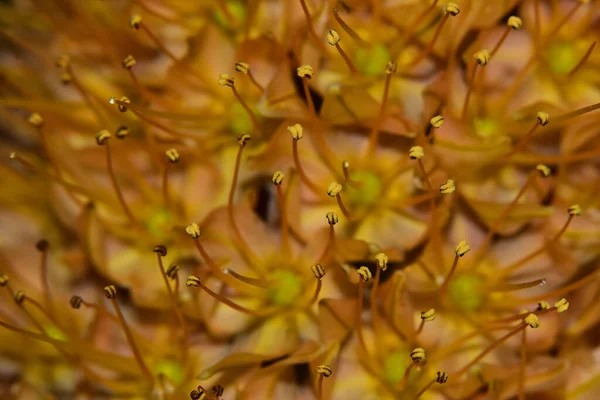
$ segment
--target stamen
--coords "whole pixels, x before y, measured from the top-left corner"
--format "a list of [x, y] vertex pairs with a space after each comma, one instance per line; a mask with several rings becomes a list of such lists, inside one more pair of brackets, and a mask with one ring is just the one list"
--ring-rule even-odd
[[249, 78], [253, 85], [258, 88], [261, 93], [264, 92], [264, 87], [258, 83], [253, 75], [251, 70], [249, 64], [248, 64], [244, 62], [240, 61], [235, 64], [235, 70], [243, 74], [248, 75]]
[[395, 62], [388, 62], [386, 69], [386, 75], [385, 79], [383, 96], [379, 112], [373, 124], [366, 150], [365, 157], [373, 157], [375, 154], [377, 148], [381, 124], [383, 123], [384, 116], [385, 110], [387, 104], [389, 93], [389, 89], [391, 81], [392, 75], [396, 72], [397, 66]]
[[422, 365], [426, 363], [426, 359], [425, 350], [422, 348], [415, 348], [410, 354], [412, 361], [406, 369], [402, 378], [397, 384], [396, 387], [399, 389], [403, 388], [407, 381], [409, 377], [411, 370], [418, 365]]
[[557, 310], [558, 313], [562, 313], [569, 309], [570, 303], [564, 298], [562, 298], [562, 299], [555, 303], [554, 306]]
[[230, 268], [224, 268], [223, 273], [230, 275], [242, 282], [259, 288], [266, 289], [270, 287], [267, 280], [248, 277], [243, 275], [236, 272]]
[[504, 284], [490, 288], [494, 292], [508, 292], [521, 290], [535, 287], [539, 286], [543, 286], [547, 283], [546, 279], [537, 279], [529, 282], [510, 284]]
[[323, 364], [316, 367], [316, 371], [319, 376], [318, 380], [317, 399], [320, 400], [324, 400], [323, 393], [323, 379], [331, 376], [332, 374], [332, 370], [330, 366], [328, 365]]
[[442, 296], [445, 296], [448, 284], [454, 273], [458, 264], [459, 258], [463, 257], [466, 253], [470, 251], [471, 249], [469, 245], [466, 241], [462, 240], [457, 245], [455, 248], [455, 255], [453, 263], [451, 267], [450, 271], [442, 284], [439, 289]]
[[537, 121], [528, 133], [519, 140], [515, 146], [510, 152], [503, 156], [504, 159], [508, 158], [522, 150], [530, 140], [533, 136], [539, 125], [540, 126], [546, 126], [549, 122], [550, 117], [548, 113], [544, 112], [537, 112]]
[[527, 361], [527, 356], [526, 345], [527, 341], [526, 336], [528, 330], [524, 329], [522, 335], [522, 339], [520, 349], [520, 358], [519, 371], [518, 394], [518, 400], [525, 400], [525, 387], [526, 373], [525, 369]]
[[339, 217], [337, 213], [333, 212], [329, 212], [325, 215], [329, 225], [329, 235], [328, 242], [321, 255], [319, 258], [319, 262], [324, 262], [327, 256], [330, 251], [335, 253], [335, 238], [334, 225], [339, 222]]
[[600, 109], [600, 103], [596, 103], [596, 104], [591, 105], [572, 111], [565, 114], [560, 115], [553, 120], [556, 122], [563, 122], [570, 119], [580, 116], [589, 112], [596, 111], [594, 110]]
[[36, 245], [36, 249], [40, 252], [41, 256], [40, 265], [40, 272], [42, 285], [44, 292], [44, 299], [49, 308], [48, 312], [50, 316], [54, 317], [52, 297], [50, 291], [48, 279], [48, 254], [49, 242], [45, 240], [40, 240]]
[[443, 194], [450, 194], [455, 192], [456, 188], [456, 186], [454, 180], [450, 179], [448, 179], [445, 184], [440, 185], [440, 192]]
[[403, 40], [393, 45], [393, 49], [389, 52], [393, 55], [396, 55], [398, 51], [404, 48], [408, 42], [412, 39], [415, 32], [420, 25], [431, 12], [436, 9], [437, 4], [439, 0], [434, 0], [430, 5], [415, 18], [412, 22], [407, 25], [407, 30], [405, 31]]
[[435, 378], [431, 381], [420, 391], [418, 393], [415, 398], [415, 399], [419, 399], [432, 385], [436, 383], [443, 384], [447, 382], [448, 376], [445, 372], [439, 371], [438, 370], [437, 374], [436, 378]]
[[361, 182], [353, 180], [350, 175], [349, 166], [350, 166], [348, 161], [343, 161], [342, 166], [345, 182], [349, 184], [351, 186], [357, 188], [361, 186], [362, 186]]
[[327, 54], [327, 50], [319, 38], [317, 34], [314, 29], [312, 22], [311, 16], [307, 7], [305, 0], [300, 0], [301, 5], [305, 16], [307, 25], [311, 38], [317, 47], [323, 54]]
[[421, 312], [421, 322], [416, 332], [416, 335], [419, 335], [422, 331], [426, 322], [430, 322], [436, 319], [436, 313], [434, 308], [432, 308], [427, 311], [425, 311]]
[[118, 319], [125, 334], [134, 356], [142, 372], [151, 383], [152, 385], [154, 382], [154, 378], [143, 359], [138, 347], [121, 311], [117, 301], [116, 302], [117, 288], [113, 285], [109, 285], [104, 288], [105, 296], [110, 299]]
[[316, 184], [311, 181], [306, 174], [300, 162], [298, 151], [298, 142], [303, 136], [303, 126], [297, 123], [291, 126], [288, 126], [287, 129], [291, 134], [293, 139], [293, 153], [294, 163], [299, 175], [301, 179], [309, 188], [313, 193], [317, 194], [321, 194], [321, 191]]
[[282, 171], [278, 171], [274, 173], [272, 178], [272, 182], [275, 186], [276, 190], [281, 220], [281, 230], [282, 250], [285, 257], [289, 257], [291, 249], [290, 248], [288, 219], [286, 207], [286, 203], [282, 192], [281, 185], [285, 176]]
[[220, 74], [217, 83], [222, 86], [230, 87], [233, 93], [239, 102], [245, 110], [251, 119], [254, 127], [254, 131], [258, 136], [261, 133], [260, 128], [260, 124], [257, 119], [254, 113], [245, 101], [240, 95], [237, 90], [234, 84], [234, 78], [226, 74]]
[[165, 154], [169, 162], [170, 163], [164, 165], [163, 174], [163, 195], [165, 203], [166, 208], [169, 209], [171, 208], [171, 204], [169, 192], [169, 184], [168, 175], [169, 164], [173, 164], [177, 164], [180, 160], [180, 155], [176, 149], [173, 148], [166, 151]]
[[[379, 320], [379, 316], [377, 304], [377, 299], [381, 271], [387, 270], [389, 258], [385, 253], [379, 253], [375, 255], [376, 265], [376, 271], [374, 280], [373, 285], [371, 289], [370, 302], [371, 317], [372, 321], [373, 331], [375, 337], [379, 337], [380, 328]], [[378, 354], [382, 354], [379, 341], [375, 341], [375, 348]]]
[[339, 53], [342, 57], [349, 69], [352, 74], [357, 74], [357, 68], [349, 57], [339, 44], [341, 39], [338, 33], [334, 29], [328, 30], [327, 37], [328, 43], [332, 46], [336, 48]]
[[589, 58], [595, 47], [597, 42], [595, 40], [590, 46], [583, 57], [582, 58], [574, 68], [569, 72], [567, 76], [571, 77], [575, 74], [576, 74]]
[[341, 17], [337, 8], [334, 8], [333, 11], [334, 17], [336, 20], [348, 35], [357, 42], [360, 46], [365, 46], [369, 44], [363, 40]]
[[361, 347], [367, 355], [367, 349], [362, 333], [361, 323], [363, 307], [363, 300], [364, 283], [372, 278], [372, 274], [368, 268], [362, 265], [357, 271], [358, 276], [359, 274], [358, 292], [357, 305], [356, 309], [355, 324], [355, 328], [357, 333], [357, 337]]
[[507, 22], [507, 26], [501, 37], [490, 53], [491, 57], [495, 54], [505, 41], [509, 34], [511, 30], [519, 30], [523, 24], [522, 20], [518, 17], [514, 16], [510, 16]]
[[314, 304], [318, 298], [320, 291], [322, 287], [322, 279], [324, 278], [325, 274], [325, 270], [321, 264], [316, 264], [311, 267], [311, 270], [317, 281], [315, 292], [311, 300], [310, 304]]
[[484, 67], [489, 61], [491, 56], [490, 52], [486, 49], [476, 52], [473, 56], [475, 60], [472, 69], [472, 74], [468, 83], [466, 97], [463, 105], [462, 116], [462, 121], [464, 122], [467, 116], [469, 102], [473, 87], [474, 87], [479, 66]]
[[340, 194], [342, 190], [342, 185], [334, 181], [329, 184], [327, 191], [328, 196], [336, 198], [339, 207], [342, 212], [347, 219], [351, 221], [353, 220], [352, 214], [349, 211], [345, 206], [343, 202]]
[[560, 30], [566, 23], [577, 11], [584, 3], [589, 0], [578, 0], [577, 3], [563, 18], [547, 35], [542, 42], [544, 44], [549, 42]]

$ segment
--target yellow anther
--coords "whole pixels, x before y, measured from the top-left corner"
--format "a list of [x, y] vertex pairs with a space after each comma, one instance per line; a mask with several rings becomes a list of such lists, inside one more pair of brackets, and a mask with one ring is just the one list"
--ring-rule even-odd
[[383, 271], [387, 270], [388, 264], [388, 256], [384, 253], [381, 252], [375, 255], [375, 259], [377, 263], [377, 266]]
[[131, 55], [129, 55], [123, 59], [122, 64], [123, 68], [127, 69], [131, 69], [132, 67], [136, 65], [136, 61], [134, 57]]
[[272, 183], [277, 186], [281, 185], [285, 177], [285, 175], [284, 173], [280, 171], [277, 171], [273, 174], [272, 179]]
[[[119, 111], [123, 113], [127, 111], [127, 110], [126, 106], [122, 104], [118, 104], [117, 108], [118, 108]], [[119, 99], [119, 100], [124, 103], [129, 104], [132, 102], [126, 97], [124, 96]]]
[[472, 249], [470, 248], [469, 244], [465, 241], [463, 240], [459, 242], [455, 248], [455, 252], [457, 256], [462, 257], [468, 252]]
[[544, 112], [538, 112], [537, 114], [537, 118], [539, 125], [544, 126], [546, 126], [549, 122], [550, 115], [548, 113]]
[[540, 310], [546, 310], [550, 308], [551, 307], [549, 303], [547, 301], [541, 300], [543, 301], [538, 302], [538, 306], [537, 309]]
[[66, 85], [72, 82], [73, 77], [72, 77], [71, 73], [64, 71], [61, 75], [61, 84], [62, 82], [65, 86]]
[[310, 79], [314, 74], [314, 72], [313, 68], [309, 65], [303, 65], [297, 68], [297, 75], [302, 78], [306, 77]]
[[340, 41], [341, 39], [339, 35], [336, 30], [332, 29], [327, 32], [327, 37], [328, 43], [332, 46], [333, 46], [337, 45]]
[[486, 66], [489, 61], [491, 57], [489, 50], [485, 49], [476, 52], [473, 57], [477, 60], [477, 63], [481, 66]]
[[200, 285], [200, 278], [192, 275], [187, 277], [186, 284], [188, 287], [192, 286], [196, 287]]
[[440, 384], [443, 384], [447, 382], [448, 378], [448, 377], [447, 373], [440, 371], [438, 371], [437, 374], [436, 382]]
[[296, 124], [287, 127], [287, 129], [292, 135], [293, 139], [298, 140], [302, 138], [303, 136], [303, 128], [300, 124], [296, 123]]
[[122, 140], [129, 136], [131, 132], [129, 128], [125, 126], [119, 126], [115, 132], [115, 134], [116, 138]]
[[113, 136], [107, 131], [109, 130], [100, 130], [96, 135], [96, 141], [98, 145], [103, 145], [107, 142], [105, 141], [109, 139]]
[[154, 247], [153, 251], [156, 253], [160, 254], [160, 256], [165, 257], [167, 254], [167, 250], [166, 246], [162, 245], [158, 245]]
[[129, 22], [130, 27], [137, 30], [139, 29], [142, 23], [142, 18], [141, 16], [136, 14], [131, 16]]
[[460, 9], [458, 5], [456, 3], [450, 2], [446, 4], [445, 11], [445, 12], [451, 14], [449, 15], [455, 16], [459, 14], [460, 13]]
[[25, 294], [23, 291], [19, 290], [15, 292], [13, 298], [16, 303], [20, 305], [21, 304], [24, 302], [25, 298]]
[[508, 19], [507, 26], [511, 27], [513, 29], [517, 30], [521, 28], [523, 24], [522, 20], [519, 17], [515, 16], [510, 16]]
[[166, 272], [166, 274], [169, 278], [173, 280], [176, 276], [180, 268], [179, 265], [175, 264], [171, 264], [168, 268]]
[[7, 285], [9, 281], [9, 279], [7, 275], [3, 273], [0, 273], [0, 287], [3, 287]]
[[83, 300], [80, 296], [75, 295], [73, 296], [72, 296], [70, 300], [70, 304], [73, 309], [78, 309], [81, 307]]
[[452, 179], [448, 179], [446, 183], [441, 185], [440, 186], [440, 192], [443, 194], [450, 194], [455, 192], [456, 188], [454, 181]]
[[369, 269], [365, 266], [361, 266], [357, 271], [357, 273], [362, 279], [365, 282], [369, 281], [372, 277], [372, 274]]
[[415, 348], [410, 355], [414, 363], [421, 364], [426, 360], [425, 350], [422, 348]]
[[199, 225], [196, 223], [192, 223], [185, 228], [186, 233], [190, 235], [192, 238], [196, 239], [200, 237], [201, 235], [201, 231]]
[[390, 75], [395, 73], [397, 69], [397, 63], [393, 61], [389, 61], [386, 65], [386, 71], [385, 69], [386, 74]]
[[325, 377], [330, 377], [332, 374], [332, 370], [330, 366], [328, 365], [323, 364], [316, 367], [316, 372], [320, 375], [324, 376]]
[[427, 311], [421, 312], [421, 319], [426, 322], [430, 322], [436, 319], [436, 312], [434, 308], [432, 308]]
[[248, 134], [243, 133], [238, 136], [238, 143], [240, 146], [244, 146], [251, 138], [252, 137]]
[[540, 321], [537, 315], [532, 313], [531, 313], [525, 317], [523, 321], [532, 328], [538, 328], [540, 324]]
[[66, 69], [70, 64], [70, 57], [67, 55], [62, 55], [57, 59], [56, 66], [59, 68]]
[[582, 212], [581, 208], [578, 204], [574, 204], [568, 208], [568, 213], [572, 216], [580, 216]]
[[441, 115], [437, 115], [430, 119], [430, 124], [435, 128], [439, 128], [443, 125], [444, 121], [444, 119]]
[[234, 78], [229, 76], [228, 74], [220, 74], [218, 79], [217, 82], [220, 86], [222, 86], [233, 87], [234, 83]]
[[333, 197], [337, 196], [342, 190], [343, 186], [339, 183], [335, 181], [333, 181], [328, 185], [327, 192], [328, 196]]
[[557, 312], [559, 313], [562, 313], [566, 311], [569, 308], [570, 304], [565, 298], [562, 298], [553, 305], [557, 308]]
[[423, 158], [424, 156], [424, 149], [420, 146], [412, 146], [409, 151], [409, 155], [410, 159], [417, 160], [419, 160]]
[[109, 298], [107, 299], [112, 299], [116, 297], [117, 291], [116, 287], [113, 285], [109, 285], [104, 287], [105, 297]]
[[30, 124], [35, 127], [40, 127], [43, 125], [44, 121], [40, 114], [36, 112], [35, 112], [31, 114], [30, 115], [27, 120], [29, 124]]
[[547, 166], [543, 164], [539, 164], [536, 166], [536, 170], [539, 171], [542, 177], [546, 177], [550, 176], [552, 172], [550, 168]]
[[172, 148], [170, 149], [168, 149], [165, 153], [170, 162], [174, 164], [179, 162], [180, 160], [180, 155], [176, 149]]
[[249, 70], [249, 64], [241, 61], [240, 61], [235, 64], [235, 70], [243, 74], [248, 74]]
[[330, 225], [334, 225], [338, 223], [339, 221], [339, 217], [337, 213], [333, 212], [329, 212], [326, 214], [326, 218], [328, 222]]
[[325, 276], [325, 271], [324, 267], [320, 264], [316, 264], [316, 265], [311, 266], [311, 270], [316, 278], [320, 280]]

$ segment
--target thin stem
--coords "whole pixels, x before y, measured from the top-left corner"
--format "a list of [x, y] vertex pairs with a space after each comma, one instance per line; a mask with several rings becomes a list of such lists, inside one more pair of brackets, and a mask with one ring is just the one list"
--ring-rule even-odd
[[442, 296], [445, 296], [447, 290], [448, 284], [450, 280], [453, 276], [458, 264], [459, 259], [459, 255], [455, 255], [450, 271], [446, 277], [439, 290]]
[[511, 284], [504, 284], [490, 288], [492, 292], [508, 292], [517, 291], [521, 290], [545, 285], [546, 283], [546, 279], [538, 279], [528, 282], [519, 283]]
[[312, 298], [310, 302], [310, 304], [314, 304], [317, 300], [319, 296], [322, 286], [322, 281], [321, 279], [317, 279], [316, 288], [315, 286], [315, 291]]
[[435, 378], [429, 382], [421, 391], [419, 391], [415, 397], [415, 399], [418, 399], [428, 390], [436, 383], [437, 379]]
[[258, 136], [260, 133], [260, 124], [255, 115], [243, 98], [240, 95], [235, 86], [231, 86], [232, 91], [235, 96], [238, 100], [247, 113], [251, 119], [254, 127], [254, 131]]
[[305, 0], [300, 0], [301, 5], [304, 13], [311, 38], [317, 47], [323, 54], [327, 54], [327, 50], [315, 31], [313, 26], [311, 17], [307, 6]]
[[298, 140], [292, 138], [293, 142], [293, 157], [295, 166], [298, 173], [301, 179], [308, 187], [312, 192], [318, 195], [322, 195], [322, 190], [308, 178], [300, 162], [298, 151]]
[[[380, 325], [377, 300], [377, 297], [380, 280], [381, 268], [376, 264], [376, 270], [373, 285], [371, 289], [370, 300], [370, 307], [373, 333], [375, 337], [380, 337], [379, 335]], [[376, 354], [381, 355], [379, 341], [375, 341], [375, 346]]]
[[525, 383], [526, 375], [525, 377], [526, 357], [527, 354], [526, 349], [526, 337], [527, 329], [523, 330], [520, 352], [519, 378], [518, 387], [518, 400], [525, 400]]
[[165, 202], [165, 206], [167, 209], [171, 209], [171, 203], [169, 191], [169, 183], [168, 164], [165, 164], [163, 170], [162, 183], [162, 187], [163, 197]]
[[210, 289], [199, 280], [194, 282], [203, 290], [212, 297], [218, 301], [240, 312], [258, 317], [265, 316], [273, 312], [273, 307], [264, 307], [259, 310], [255, 310], [249, 309], [238, 304], [219, 294], [215, 292]]
[[345, 32], [361, 46], [365, 46], [369, 44], [363, 40], [340, 16], [337, 8], [334, 8], [333, 11], [334, 17], [336, 20], [340, 25]]
[[268, 280], [253, 278], [242, 275], [229, 268], [225, 268], [223, 272], [232, 276], [236, 279], [249, 285], [264, 289], [269, 288]]
[[366, 354], [368, 354], [367, 348], [363, 337], [361, 324], [363, 307], [363, 300], [364, 282], [362, 278], [359, 278], [358, 291], [358, 295], [357, 302], [355, 320], [355, 328], [357, 335], [358, 340], [361, 347]]
[[413, 60], [409, 65], [409, 69], [415, 66], [427, 56], [432, 50], [440, 34], [442, 29], [448, 20], [451, 14], [446, 13], [442, 18], [437, 28], [431, 41], [427, 45], [424, 50], [420, 54], [420, 55], [413, 59]]
[[384, 114], [388, 99], [389, 91], [392, 75], [391, 73], [387, 73], [385, 80], [383, 96], [382, 101], [378, 115], [376, 119], [373, 124], [373, 127], [370, 133], [369, 139], [366, 151], [366, 157], [373, 157], [375, 154], [377, 148], [381, 124], [383, 123]]
[[320, 400], [324, 400], [323, 393], [323, 385], [324, 375], [320, 374], [319, 375], [318, 382], [317, 395], [317, 399]]
[[289, 257], [291, 253], [290, 243], [289, 236], [289, 228], [286, 203], [282, 192], [281, 185], [276, 185], [276, 191], [281, 221], [281, 231], [282, 251], [285, 258]]
[[571, 77], [575, 74], [576, 74], [589, 58], [596, 45], [597, 41], [594, 41], [590, 46], [583, 57], [582, 58], [574, 68], [569, 72], [567, 76]]
[[339, 193], [336, 195], [336, 199], [339, 207], [343, 214], [349, 221], [353, 221], [354, 220], [352, 215], [348, 209], [346, 207], [343, 202], [340, 194]]
[[533, 136], [540, 125], [536, 120], [535, 124], [526, 135], [521, 138], [520, 139], [512, 150], [508, 153], [503, 156], [504, 159], [508, 158], [522, 150]]
[[44, 300], [49, 308], [48, 313], [50, 317], [54, 317], [54, 307], [50, 290], [50, 286], [48, 280], [48, 248], [46, 247], [40, 251], [41, 253], [40, 267], [41, 281], [44, 293]]
[[252, 73], [251, 69], [250, 71], [249, 69], [247, 74], [250, 80], [254, 85], [254, 86], [258, 88], [261, 93], [263, 93], [265, 89], [264, 88], [263, 86], [259, 84]]
[[113, 166], [112, 161], [110, 146], [110, 140], [107, 140], [104, 146], [106, 150], [106, 160], [108, 173], [119, 202], [121, 206], [128, 218], [131, 223], [136, 226], [139, 226], [137, 221], [134, 217], [125, 200], [117, 181]]
[[350, 58], [338, 43], [336, 43], [335, 46], [337, 50], [343, 59], [350, 70], [351, 74], [356, 74], [358, 71], [356, 67]]
[[507, 38], [509, 34], [512, 29], [510, 26], [507, 26], [501, 37], [493, 49], [491, 50], [490, 55], [491, 56], [493, 56], [498, 50], [500, 48]]
[[469, 102], [471, 95], [473, 87], [475, 83], [476, 76], [479, 68], [479, 65], [477, 61], [474, 61], [474, 65], [473, 67], [471, 76], [469, 80], [467, 88], [467, 92], [465, 98], [462, 111], [462, 116], [461, 118], [463, 122], [466, 120], [468, 110]]

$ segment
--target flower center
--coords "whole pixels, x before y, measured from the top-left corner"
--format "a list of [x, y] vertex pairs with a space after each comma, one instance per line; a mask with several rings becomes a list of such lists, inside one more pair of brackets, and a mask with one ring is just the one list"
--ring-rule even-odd
[[345, 186], [348, 188], [347, 193], [349, 204], [356, 207], [364, 207], [373, 205], [379, 201], [383, 185], [379, 176], [372, 172], [364, 170], [359, 170], [351, 173], [351, 178], [358, 183], [353, 187], [349, 185]]
[[547, 54], [548, 64], [551, 71], [556, 74], [566, 74], [573, 70], [579, 61], [580, 56], [577, 51], [575, 44], [572, 42], [555, 42], [549, 48]]
[[159, 208], [150, 215], [146, 221], [146, 226], [148, 231], [154, 236], [158, 238], [164, 238], [166, 234], [170, 234], [170, 227], [174, 219], [173, 214], [168, 210], [163, 208]]
[[357, 49], [354, 54], [354, 61], [357, 67], [364, 76], [376, 76], [381, 75], [385, 72], [386, 64], [390, 61], [391, 57], [390, 53], [384, 45], [379, 43], [370, 47]]
[[184, 371], [180, 364], [174, 360], [170, 359], [162, 359], [154, 364], [154, 369], [156, 374], [162, 374], [166, 376], [170, 381], [176, 384], [183, 382], [184, 376]]
[[489, 138], [495, 136], [498, 132], [498, 123], [494, 119], [488, 118], [476, 118], [474, 121], [475, 134], [481, 138]]
[[[246, 14], [246, 10], [244, 6], [241, 2], [237, 1], [226, 1], [226, 7], [229, 13], [233, 18], [235, 20], [234, 23], [245, 20]], [[215, 20], [221, 27], [226, 28], [230, 27], [231, 22], [226, 14], [219, 8], [215, 13]]]
[[293, 271], [280, 270], [276, 270], [268, 276], [268, 280], [273, 280], [275, 286], [269, 289], [268, 294], [273, 304], [281, 306], [286, 306], [291, 304], [302, 294], [303, 288], [302, 283], [298, 276]]
[[386, 356], [384, 360], [384, 367], [383, 371], [385, 380], [389, 383], [394, 384], [398, 383], [403, 377], [405, 371], [411, 361], [409, 351], [399, 350], [391, 353]]
[[452, 302], [460, 311], [467, 312], [478, 310], [482, 305], [484, 300], [484, 294], [482, 290], [483, 282], [482, 278], [480, 276], [467, 274], [456, 276], [448, 283], [448, 293]]
[[252, 121], [250, 117], [241, 104], [235, 102], [230, 105], [230, 110], [232, 117], [230, 120], [231, 128], [233, 132], [236, 136], [244, 133], [251, 132], [253, 128]]

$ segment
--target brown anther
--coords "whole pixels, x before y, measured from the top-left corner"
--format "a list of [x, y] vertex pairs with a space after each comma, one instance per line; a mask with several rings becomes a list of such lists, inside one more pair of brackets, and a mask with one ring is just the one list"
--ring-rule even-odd
[[247, 142], [251, 139], [251, 136], [248, 134], [244, 133], [239, 135], [237, 140], [239, 145], [241, 146], [245, 146]]
[[508, 26], [512, 28], [512, 29], [517, 30], [521, 28], [523, 24], [522, 20], [519, 17], [515, 16], [511, 16], [508, 18], [507, 25]]
[[388, 266], [388, 256], [384, 253], [381, 252], [377, 254], [376, 253], [375, 258], [377, 265], [382, 271], [386, 271]]
[[142, 23], [142, 18], [141, 16], [136, 14], [131, 16], [129, 22], [130, 27], [137, 30], [139, 29]]
[[27, 120], [29, 124], [31, 124], [33, 126], [38, 128], [42, 126], [44, 122], [44, 121], [40, 114], [36, 112], [30, 114]]
[[101, 146], [105, 144], [107, 140], [111, 138], [113, 136], [106, 130], [102, 130], [98, 132], [96, 136], [96, 140], [97, 144]]
[[23, 291], [19, 290], [14, 293], [13, 298], [16, 303], [20, 305], [24, 302], [25, 298], [25, 294]]
[[582, 213], [581, 207], [577, 204], [574, 204], [568, 208], [568, 211], [569, 215], [574, 216], [580, 216]]
[[328, 196], [333, 197], [337, 196], [342, 190], [342, 188], [343, 188], [341, 184], [335, 181], [333, 181], [328, 185], [327, 192]]
[[166, 246], [162, 245], [158, 245], [154, 247], [153, 252], [158, 253], [160, 256], [165, 257], [167, 254], [167, 250]]
[[489, 50], [485, 49], [476, 52], [473, 57], [476, 59], [477, 63], [481, 66], [486, 66], [489, 61], [491, 57]]
[[470, 251], [471, 249], [469, 245], [466, 241], [463, 240], [459, 242], [455, 248], [455, 254], [460, 257], [463, 257], [466, 253]]
[[188, 287], [192, 286], [196, 287], [200, 285], [200, 278], [192, 275], [187, 277], [186, 284]]
[[109, 285], [104, 287], [105, 297], [109, 299], [113, 299], [115, 298], [117, 294], [117, 290], [115, 286], [113, 285]]
[[297, 75], [302, 78], [306, 77], [310, 79], [314, 75], [314, 71], [312, 67], [309, 65], [303, 65], [297, 68]]
[[131, 132], [129, 128], [125, 126], [121, 126], [117, 128], [115, 132], [115, 137], [118, 139], [123, 140], [128, 136], [129, 136]]
[[543, 164], [539, 164], [536, 166], [536, 170], [539, 171], [539, 172], [542, 177], [546, 177], [550, 176], [552, 172], [550, 168], [547, 166]]
[[420, 146], [412, 146], [409, 151], [409, 155], [410, 159], [417, 160], [419, 160], [423, 158], [424, 156], [424, 149]]
[[437, 115], [430, 119], [430, 124], [435, 128], [439, 128], [443, 125], [444, 121], [444, 119], [441, 115]]
[[569, 309], [570, 304], [564, 297], [557, 302], [553, 305], [557, 308], [557, 312], [559, 313], [562, 313]]
[[327, 40], [330, 45], [333, 46], [337, 45], [340, 41], [341, 40], [340, 36], [337, 32], [336, 30], [332, 29], [327, 32]]
[[56, 62], [56, 66], [59, 68], [64, 69], [68, 68], [70, 64], [70, 57], [67, 55], [60, 55]]
[[416, 348], [411, 352], [410, 356], [414, 363], [420, 364], [424, 363], [426, 359], [425, 350], [422, 348]]
[[443, 194], [450, 194], [455, 192], [456, 188], [454, 181], [452, 179], [448, 179], [446, 183], [441, 185], [440, 186], [440, 192]]
[[434, 308], [429, 309], [429, 310], [421, 312], [421, 319], [426, 322], [430, 322], [436, 319], [436, 312]]
[[131, 69], [132, 67], [136, 65], [136, 61], [134, 57], [131, 55], [129, 55], [123, 59], [122, 64], [123, 68], [127, 69]]
[[541, 300], [543, 301], [538, 302], [538, 305], [537, 310], [546, 310], [552, 307], [550, 305], [547, 301]]
[[70, 300], [70, 304], [73, 309], [80, 309], [81, 306], [83, 302], [83, 300], [80, 296], [74, 295], [73, 295]]
[[36, 249], [41, 252], [48, 250], [49, 246], [49, 242], [43, 238], [36, 243]]
[[546, 126], [549, 122], [550, 115], [548, 113], [544, 112], [538, 112], [537, 114], [537, 118], [539, 125], [544, 126]]
[[365, 266], [361, 266], [357, 271], [357, 273], [362, 279], [365, 282], [369, 281], [372, 278], [372, 274], [370, 270]]
[[285, 177], [285, 175], [284, 173], [280, 171], [277, 171], [273, 174], [272, 179], [272, 183], [277, 186], [281, 185]]
[[221, 385], [214, 385], [212, 388], [212, 392], [215, 396], [219, 397], [223, 395], [224, 389]]
[[386, 64], [386, 68], [385, 70], [386, 74], [390, 75], [395, 73], [397, 69], [397, 63], [394, 61], [390, 61]]
[[334, 225], [338, 223], [339, 221], [339, 217], [337, 213], [333, 212], [329, 212], [326, 214], [326, 218], [329, 224], [330, 225]]
[[325, 377], [330, 377], [332, 374], [332, 370], [330, 366], [328, 365], [323, 364], [316, 367], [316, 373]]
[[180, 155], [176, 149], [172, 148], [165, 151], [165, 154], [171, 163], [175, 164], [179, 162], [180, 160]]
[[0, 287], [5, 287], [8, 283], [9, 282], [9, 278], [6, 274], [2, 273], [0, 273]]
[[[117, 107], [119, 111], [123, 113], [127, 111], [127, 107], [119, 103]], [[120, 98], [120, 101], [124, 103], [130, 104], [132, 102], [126, 97], [124, 96]]]
[[60, 79], [62, 84], [66, 85], [72, 82], [73, 78], [72, 74], [66, 71], [64, 71], [61, 75]]
[[242, 62], [240, 61], [235, 64], [235, 70], [243, 74], [248, 74], [250, 68], [248, 63]]
[[523, 320], [523, 322], [530, 326], [532, 328], [538, 328], [540, 324], [540, 321], [537, 315], [532, 313], [528, 314]]
[[180, 268], [179, 265], [175, 264], [171, 264], [166, 271], [166, 274], [171, 280], [175, 279]]
[[448, 3], [447, 3], [445, 8], [445, 12], [453, 16], [455, 16], [459, 14], [460, 13], [460, 9], [458, 5], [456, 3], [450, 2]]
[[185, 228], [186, 233], [187, 233], [194, 239], [196, 239], [200, 237], [201, 235], [201, 231], [199, 225], [196, 223], [192, 223]]
[[287, 129], [292, 135], [293, 139], [298, 140], [300, 140], [303, 136], [303, 126], [297, 123], [295, 124], [287, 127]]
[[190, 392], [190, 396], [191, 400], [199, 400], [202, 394], [196, 390], [195, 389]]
[[311, 265], [311, 270], [316, 278], [320, 280], [325, 276], [325, 271], [324, 267], [320, 264], [316, 264], [312, 266]]
[[448, 377], [447, 373], [440, 371], [438, 371], [437, 374], [436, 382], [440, 384], [443, 384], [447, 382], [448, 378]]
[[234, 78], [229, 76], [228, 74], [220, 74], [218, 79], [217, 82], [220, 86], [233, 87], [234, 85]]

